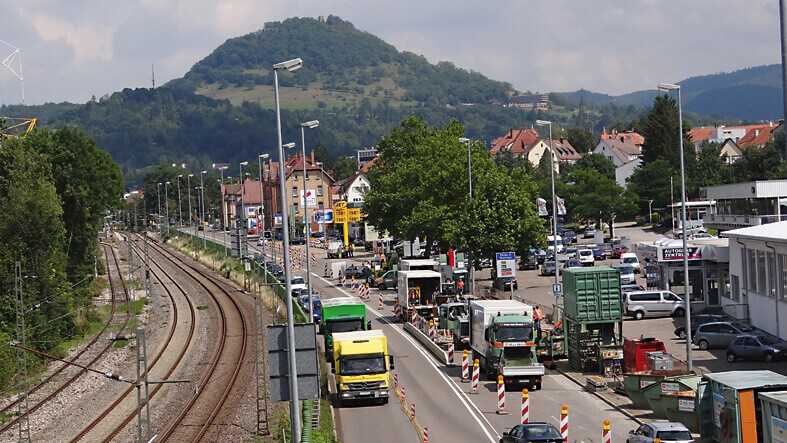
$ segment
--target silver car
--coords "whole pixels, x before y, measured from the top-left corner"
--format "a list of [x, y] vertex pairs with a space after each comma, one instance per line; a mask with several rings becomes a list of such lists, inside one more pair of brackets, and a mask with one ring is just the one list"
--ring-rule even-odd
[[690, 443], [694, 442], [691, 432], [683, 424], [675, 422], [658, 421], [641, 425], [638, 429], [630, 431], [626, 443], [653, 443], [657, 438], [664, 443]]
[[692, 337], [692, 343], [698, 346], [701, 350], [705, 350], [713, 348], [726, 348], [738, 335], [755, 332], [755, 329], [745, 323], [737, 322], [711, 322], [699, 326], [694, 333]]
[[646, 290], [629, 292], [624, 294], [624, 309], [627, 314], [639, 320], [645, 317], [650, 317], [669, 316], [680, 317], [685, 314], [685, 309], [683, 300], [672, 292], [661, 290]]

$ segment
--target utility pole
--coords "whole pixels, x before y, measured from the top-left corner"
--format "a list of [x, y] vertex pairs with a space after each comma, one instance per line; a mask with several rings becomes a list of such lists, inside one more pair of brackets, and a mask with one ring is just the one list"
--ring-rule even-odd
[[[22, 397], [18, 403], [17, 408], [19, 428], [18, 429], [18, 442], [23, 443], [31, 443], [29, 419], [27, 413], [29, 408], [28, 397], [28, 387], [27, 382], [28, 378], [27, 361], [26, 354], [24, 350], [17, 348], [17, 367], [21, 369], [21, 373], [23, 378], [23, 383], [20, 395]], [[25, 308], [22, 281], [21, 263], [18, 259], [14, 265], [14, 274], [15, 272], [14, 284], [16, 307], [16, 330], [17, 340], [24, 348], [26, 345], [26, 327], [24, 317]]]
[[137, 351], [136, 357], [137, 363], [136, 369], [137, 413], [138, 419], [137, 426], [137, 434], [139, 443], [150, 439], [151, 429], [149, 403], [147, 349], [145, 333], [143, 328], [136, 329]]
[[[782, 80], [784, 107], [784, 119], [787, 124], [787, 19], [785, 16], [787, 13], [787, 0], [779, 0], [780, 12], [781, 55], [782, 69]], [[782, 153], [782, 158], [787, 159], [787, 136], [785, 136], [785, 143], [784, 150]]]
[[255, 329], [255, 364], [256, 402], [257, 426], [256, 431], [258, 437], [270, 435], [268, 423], [268, 407], [267, 400], [268, 396], [267, 389], [265, 384], [267, 379], [265, 368], [263, 334], [263, 319], [261, 307], [262, 287], [255, 298], [255, 317], [257, 326]]

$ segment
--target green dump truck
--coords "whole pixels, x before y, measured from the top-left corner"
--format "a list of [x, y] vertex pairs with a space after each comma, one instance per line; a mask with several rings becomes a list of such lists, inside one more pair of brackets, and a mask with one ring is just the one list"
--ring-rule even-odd
[[332, 361], [333, 357], [332, 336], [333, 333], [358, 331], [371, 329], [370, 322], [367, 321], [366, 306], [358, 297], [348, 296], [322, 300], [322, 318], [320, 324], [320, 332], [324, 337], [325, 351], [327, 361]]

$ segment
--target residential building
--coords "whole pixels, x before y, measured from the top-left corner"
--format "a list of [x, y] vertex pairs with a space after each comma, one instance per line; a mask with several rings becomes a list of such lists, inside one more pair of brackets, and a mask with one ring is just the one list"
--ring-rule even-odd
[[607, 133], [606, 128], [601, 135], [599, 143], [593, 150], [594, 154], [602, 155], [610, 159], [615, 166], [615, 175], [617, 184], [623, 187], [627, 187], [627, 181], [641, 165], [642, 147], [645, 141], [643, 136], [633, 131], [618, 132], [614, 129], [612, 133]]
[[721, 185], [702, 188], [702, 192], [707, 200], [714, 200], [717, 204], [703, 217], [703, 223], [706, 228], [716, 229], [720, 232], [744, 227], [753, 226], [787, 220], [787, 180], [770, 180]]
[[346, 201], [349, 207], [362, 207], [364, 202], [364, 197], [370, 188], [370, 183], [362, 171], [357, 171], [356, 173], [340, 181], [336, 182], [338, 200]]
[[551, 143], [548, 139], [542, 139], [537, 131], [532, 128], [528, 129], [510, 129], [506, 135], [493, 139], [490, 152], [493, 157], [502, 152], [509, 152], [516, 158], [521, 158], [526, 159], [534, 167], [539, 165], [543, 156], [549, 154], [550, 145], [554, 148], [557, 163], [555, 168], [559, 173], [559, 163], [574, 163], [582, 157], [566, 138], [553, 139]]
[[371, 162], [378, 157], [379, 153], [375, 147], [371, 147], [358, 150], [356, 152], [357, 168], [359, 169], [365, 165]]
[[698, 127], [690, 130], [690, 136], [694, 144], [695, 152], [699, 152], [705, 143], [714, 143], [723, 145], [720, 155], [726, 157], [728, 163], [734, 163], [742, 156], [744, 151], [750, 148], [761, 148], [772, 139], [774, 131], [780, 126], [771, 121], [766, 123], [749, 125], [729, 126]]
[[787, 220], [758, 226], [754, 226], [727, 231], [725, 235], [729, 238], [730, 252], [730, 295], [721, 299], [725, 305], [742, 306], [738, 311], [738, 317], [748, 316], [752, 325], [787, 340], [787, 284]]
[[247, 219], [257, 218], [262, 202], [260, 181], [247, 177], [242, 186], [238, 183], [222, 184], [220, 188], [221, 192], [224, 196], [224, 207], [222, 211], [223, 221], [224, 226], [234, 226], [234, 221], [237, 217], [237, 211], [242, 195], [243, 206]]
[[332, 208], [332, 187], [335, 181], [331, 175], [323, 169], [322, 164], [315, 161], [313, 151], [311, 155], [305, 159], [306, 169], [306, 190], [304, 194], [303, 185], [303, 171], [304, 159], [299, 155], [291, 157], [287, 160], [285, 174], [285, 187], [287, 194], [289, 213], [293, 226], [304, 224], [304, 204], [308, 205], [310, 217], [310, 232], [318, 231], [319, 227], [314, 221], [313, 216], [314, 211]]

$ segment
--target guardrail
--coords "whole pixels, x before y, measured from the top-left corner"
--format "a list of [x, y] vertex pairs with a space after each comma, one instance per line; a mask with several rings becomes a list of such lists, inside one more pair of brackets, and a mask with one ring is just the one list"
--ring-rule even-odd
[[427, 335], [411, 323], [407, 322], [404, 325], [404, 330], [414, 337], [425, 346], [428, 351], [437, 358], [440, 363], [447, 365], [453, 362], [449, 362], [448, 352], [444, 350]]

